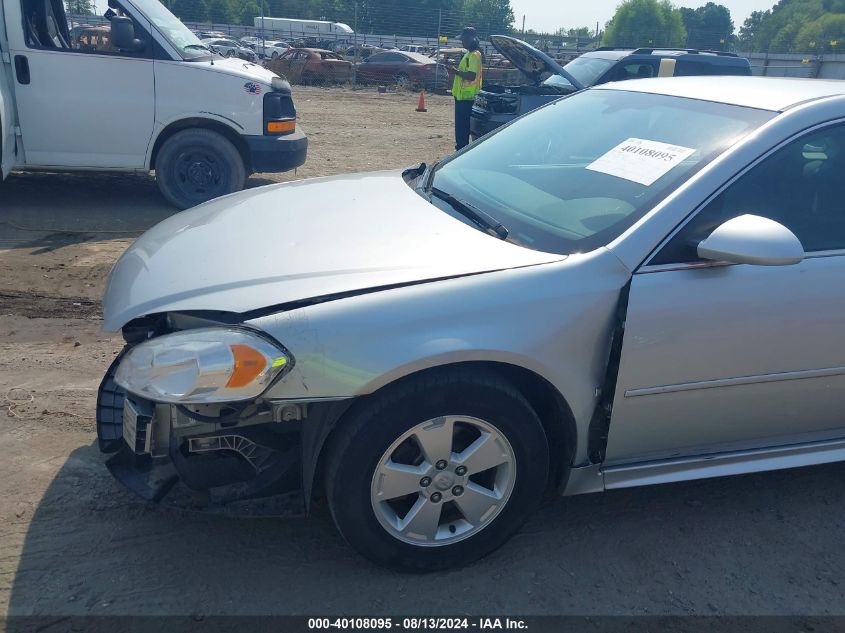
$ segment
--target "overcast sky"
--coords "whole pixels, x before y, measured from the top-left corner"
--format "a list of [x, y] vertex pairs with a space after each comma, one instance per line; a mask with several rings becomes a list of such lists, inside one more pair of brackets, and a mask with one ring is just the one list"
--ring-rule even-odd
[[[515, 16], [515, 27], [521, 28], [523, 15], [525, 15], [525, 28], [543, 32], [554, 31], [561, 27], [571, 28], [585, 26], [589, 26], [594, 29], [598, 20], [601, 30], [609, 19], [610, 20], [621, 0], [593, 0], [589, 2], [571, 2], [564, 0], [510, 0]], [[723, 4], [730, 10], [732, 18], [737, 30], [752, 11], [770, 9], [777, 0], [712, 0], [719, 4]], [[694, 8], [705, 5], [708, 0], [673, 0], [673, 5]]]

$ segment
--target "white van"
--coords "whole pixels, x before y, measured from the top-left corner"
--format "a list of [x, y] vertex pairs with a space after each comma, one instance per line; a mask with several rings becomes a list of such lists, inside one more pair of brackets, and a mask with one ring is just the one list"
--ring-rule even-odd
[[93, 170], [147, 172], [154, 169], [161, 192], [172, 203], [182, 209], [243, 188], [249, 173], [287, 171], [304, 163], [307, 150], [306, 135], [299, 129], [288, 82], [262, 67], [239, 59], [218, 57], [157, 0], [109, 0], [108, 26], [98, 29], [81, 25], [69, 30], [62, 0], [0, 0], [0, 130], [2, 134], [2, 177], [13, 169], [40, 170]]

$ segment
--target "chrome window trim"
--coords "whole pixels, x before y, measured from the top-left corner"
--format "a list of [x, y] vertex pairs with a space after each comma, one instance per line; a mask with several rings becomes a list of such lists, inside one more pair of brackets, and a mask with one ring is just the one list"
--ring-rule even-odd
[[[666, 264], [650, 264], [651, 260], [655, 258], [668, 244], [683, 229], [717, 197], [749, 172], [782, 148], [805, 135], [827, 128], [845, 124], [845, 118], [840, 118], [820, 123], [800, 131], [770, 149], [740, 171], [709, 196], [671, 232], [660, 243], [645, 259], [643, 263], [634, 273], [649, 273], [702, 268], [730, 265], [735, 265], [725, 262], [682, 262]], [[805, 259], [819, 257], [845, 255], [845, 248], [822, 251], [812, 251], [804, 255]]]

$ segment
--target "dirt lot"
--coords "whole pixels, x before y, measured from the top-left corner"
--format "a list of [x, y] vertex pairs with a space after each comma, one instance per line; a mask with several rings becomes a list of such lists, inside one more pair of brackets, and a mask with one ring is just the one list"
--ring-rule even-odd
[[[845, 614], [844, 465], [838, 465], [549, 501], [509, 545], [475, 566], [437, 576], [407, 576], [374, 568], [343, 545], [323, 509], [306, 519], [289, 500], [238, 507], [225, 514], [146, 504], [112, 481], [93, 442], [96, 386], [122, 341], [99, 331], [99, 299], [109, 267], [138, 233], [170, 214], [149, 177], [19, 174], [0, 186], [0, 573], [0, 614], [373, 614], [377, 613], [662, 614]], [[299, 88], [295, 98], [311, 142], [308, 163], [296, 174], [252, 177], [250, 186], [310, 176], [404, 166], [445, 155], [451, 148], [451, 102], [445, 97], [428, 97], [429, 113], [415, 114], [416, 96]]]

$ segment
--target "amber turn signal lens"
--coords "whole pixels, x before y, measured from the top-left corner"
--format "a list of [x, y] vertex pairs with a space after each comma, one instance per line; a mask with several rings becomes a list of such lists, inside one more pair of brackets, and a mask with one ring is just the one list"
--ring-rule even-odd
[[234, 344], [229, 345], [234, 357], [234, 369], [226, 385], [227, 388], [236, 388], [243, 387], [249, 384], [263, 371], [266, 366], [266, 361], [263, 355], [251, 347], [241, 344]]
[[267, 132], [277, 134], [289, 133], [295, 131], [296, 121], [271, 121], [267, 123]]

